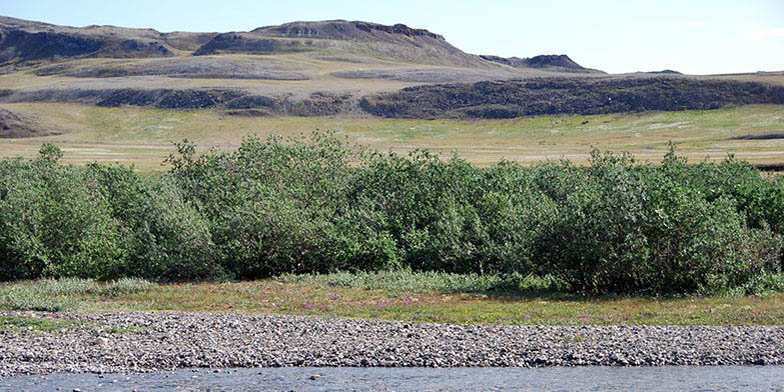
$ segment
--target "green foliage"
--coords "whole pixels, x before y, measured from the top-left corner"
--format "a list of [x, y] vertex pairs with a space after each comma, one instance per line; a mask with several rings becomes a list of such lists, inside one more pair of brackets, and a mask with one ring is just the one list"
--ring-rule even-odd
[[42, 276], [58, 277], [62, 276], [91, 277], [102, 279], [110, 278], [117, 265], [125, 255], [119, 244], [120, 239], [116, 223], [112, 218], [109, 203], [83, 170], [57, 165], [57, 159], [61, 154], [57, 148], [46, 144], [37, 159], [26, 162], [18, 159], [0, 161], [0, 263], [0, 279], [36, 278]]
[[131, 168], [91, 164], [87, 168], [87, 174], [108, 201], [112, 216], [117, 223], [117, 228], [123, 240], [119, 245], [124, 249], [126, 256], [123, 263], [118, 265], [111, 277], [131, 276], [152, 279], [178, 280], [215, 278], [223, 275], [222, 269], [217, 262], [207, 220], [191, 205], [185, 202], [181, 191], [169, 178], [143, 177]]
[[474, 273], [468, 274], [459, 274], [430, 271], [415, 272], [409, 269], [400, 269], [389, 271], [359, 272], [341, 272], [326, 274], [284, 274], [274, 278], [281, 282], [301, 282], [313, 284], [324, 287], [336, 287], [359, 288], [367, 290], [384, 290], [397, 293], [428, 292], [457, 293], [484, 293], [517, 295], [527, 293], [544, 293], [548, 291], [561, 291], [567, 288], [564, 283], [551, 276], [538, 277], [530, 275], [524, 276], [515, 273], [502, 275], [487, 274], [483, 275]]
[[0, 248], [0, 280], [25, 279], [44, 277], [78, 277], [105, 280], [128, 276], [173, 280], [221, 277], [222, 272], [214, 257], [214, 250], [207, 222], [197, 210], [183, 200], [182, 191], [171, 181], [164, 178], [143, 178], [131, 168], [93, 164], [83, 167], [66, 166], [56, 163], [61, 154], [55, 146], [44, 145], [38, 158], [31, 161], [17, 159], [0, 161]]
[[58, 279], [45, 279], [0, 287], [0, 308], [14, 310], [59, 311], [76, 309], [79, 305], [78, 296], [91, 294], [115, 297], [123, 295], [145, 292], [156, 288], [157, 284], [137, 278], [122, 278], [115, 281], [100, 283], [92, 279], [74, 278], [60, 278]]
[[154, 289], [158, 287], [158, 284], [137, 278], [122, 278], [115, 281], [108, 282], [103, 285], [99, 285], [93, 293], [106, 296], [115, 297], [132, 294], [143, 293]]
[[50, 332], [69, 329], [76, 329], [82, 326], [80, 322], [68, 320], [54, 320], [28, 317], [4, 315], [0, 317], [0, 330], [8, 330], [16, 333], [33, 332]]
[[[105, 279], [132, 277], [156, 280], [251, 279], [287, 274], [335, 273], [341, 271], [396, 274], [441, 273], [507, 279], [504, 284], [520, 287], [521, 279], [553, 279], [559, 287], [588, 294], [621, 293], [650, 294], [756, 292], [775, 289], [782, 269], [782, 231], [784, 227], [784, 181], [762, 177], [757, 169], [731, 157], [721, 163], [689, 164], [672, 150], [660, 165], [639, 165], [632, 156], [593, 152], [590, 167], [576, 167], [567, 162], [546, 162], [530, 168], [504, 161], [486, 169], [477, 168], [456, 156], [444, 160], [426, 151], [415, 151], [407, 157], [355, 149], [328, 133], [288, 139], [248, 137], [236, 151], [198, 153], [195, 146], [186, 142], [167, 160], [173, 167], [166, 175], [143, 177], [130, 168], [92, 164], [82, 168], [57, 164], [58, 149], [45, 145], [38, 160], [7, 159], [0, 162], [0, 278], [75, 277]], [[129, 280], [113, 289], [119, 293], [143, 283]], [[411, 278], [393, 279], [400, 286], [410, 285]], [[434, 279], [460, 286], [444, 274]], [[489, 287], [478, 281], [466, 285]]]

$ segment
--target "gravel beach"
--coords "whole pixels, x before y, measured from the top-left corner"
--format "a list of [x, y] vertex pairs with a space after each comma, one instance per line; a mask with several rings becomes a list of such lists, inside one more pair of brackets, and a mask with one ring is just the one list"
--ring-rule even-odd
[[0, 316], [17, 316], [79, 321], [81, 326], [52, 332], [7, 328], [0, 330], [0, 377], [28, 374], [72, 373], [145, 372], [186, 368], [274, 367], [527, 367], [600, 365], [611, 366], [718, 365], [784, 365], [784, 326], [768, 327], [663, 327], [653, 326], [575, 327], [447, 325], [301, 317], [215, 313], [133, 312], [92, 314], [78, 313], [0, 312]]

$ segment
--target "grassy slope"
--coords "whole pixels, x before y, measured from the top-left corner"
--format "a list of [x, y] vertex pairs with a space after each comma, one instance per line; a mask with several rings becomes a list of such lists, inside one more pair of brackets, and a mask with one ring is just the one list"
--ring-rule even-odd
[[8, 109], [33, 119], [48, 127], [64, 130], [63, 135], [25, 139], [0, 139], [0, 156], [33, 156], [43, 142], [56, 143], [64, 149], [66, 160], [72, 162], [100, 161], [132, 163], [143, 169], [160, 169], [162, 160], [173, 150], [171, 143], [187, 138], [205, 147], [232, 148], [237, 146], [245, 135], [253, 133], [263, 136], [270, 134], [294, 135], [319, 129], [334, 131], [351, 141], [382, 150], [408, 151], [415, 148], [426, 148], [447, 153], [454, 150], [468, 160], [481, 165], [488, 165], [502, 158], [528, 163], [564, 157], [577, 162], [586, 162], [591, 147], [632, 152], [641, 159], [659, 161], [666, 151], [669, 139], [679, 143], [679, 152], [695, 160], [722, 159], [730, 153], [754, 163], [784, 163], [784, 140], [726, 140], [732, 136], [784, 130], [784, 106], [748, 106], [711, 111], [659, 112], [586, 116], [542, 116], [503, 120], [462, 121], [448, 120], [392, 120], [362, 117], [285, 117], [257, 118], [228, 116], [214, 110], [176, 111], [138, 108], [134, 107], [102, 108], [71, 104], [21, 103], [17, 104], [0, 104], [0, 108]]

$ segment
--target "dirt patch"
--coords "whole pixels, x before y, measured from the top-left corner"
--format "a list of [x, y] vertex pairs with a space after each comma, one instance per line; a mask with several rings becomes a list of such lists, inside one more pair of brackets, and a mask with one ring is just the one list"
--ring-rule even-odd
[[39, 124], [33, 120], [24, 117], [16, 113], [4, 109], [0, 109], [0, 138], [20, 138], [55, 135], [63, 132], [52, 129], [45, 129]]
[[239, 110], [227, 110], [225, 113], [232, 116], [251, 117], [267, 117], [272, 115], [271, 111], [260, 109], [241, 109]]

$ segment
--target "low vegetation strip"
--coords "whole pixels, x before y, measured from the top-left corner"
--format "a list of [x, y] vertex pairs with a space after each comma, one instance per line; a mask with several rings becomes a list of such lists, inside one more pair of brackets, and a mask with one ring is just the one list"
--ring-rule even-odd
[[352, 148], [331, 135], [318, 134], [290, 140], [249, 138], [235, 151], [197, 154], [194, 146], [183, 142], [169, 159], [170, 172], [146, 177], [125, 166], [93, 164], [80, 167], [59, 164], [60, 151], [46, 144], [37, 160], [7, 159], [0, 161], [0, 278], [7, 280], [64, 277], [104, 279], [135, 277], [158, 281], [217, 279], [255, 279], [290, 273], [403, 270], [543, 278], [552, 279], [565, 291], [593, 294], [626, 293], [649, 295], [680, 293], [758, 293], [781, 290], [784, 184], [776, 178], [763, 177], [754, 166], [729, 158], [725, 162], [691, 165], [671, 151], [660, 165], [637, 164], [631, 156], [594, 152], [591, 167], [576, 167], [566, 162], [550, 162], [527, 168], [507, 161], [482, 170], [456, 157], [444, 161], [423, 150], [406, 157]]
[[680, 77], [650, 77], [646, 78], [610, 79], [570, 79], [558, 78], [505, 81], [486, 81], [469, 84], [449, 84], [408, 87], [400, 91], [365, 97], [360, 104], [364, 110], [375, 115], [394, 118], [435, 118], [444, 117], [467, 118], [510, 118], [533, 115], [560, 114], [597, 114], [650, 111], [672, 111], [716, 109], [729, 105], [739, 105], [761, 103], [784, 104], [784, 87], [736, 81], [702, 80]]
[[[403, 271], [380, 271], [368, 273], [338, 273], [318, 275], [283, 275], [275, 278], [243, 282], [195, 282], [154, 285], [137, 279], [132, 290], [111, 290], [118, 282], [100, 284], [90, 280], [65, 278], [56, 280], [25, 281], [0, 285], [0, 310], [76, 312], [139, 311], [215, 312], [390, 320], [414, 323], [579, 326], [646, 325], [673, 325], [684, 326], [707, 325], [784, 325], [784, 293], [774, 293], [758, 296], [677, 296], [663, 297], [617, 296], [586, 297], [563, 291], [552, 279], [527, 277]], [[130, 325], [122, 331], [135, 330]], [[85, 291], [86, 286], [99, 288]]]

